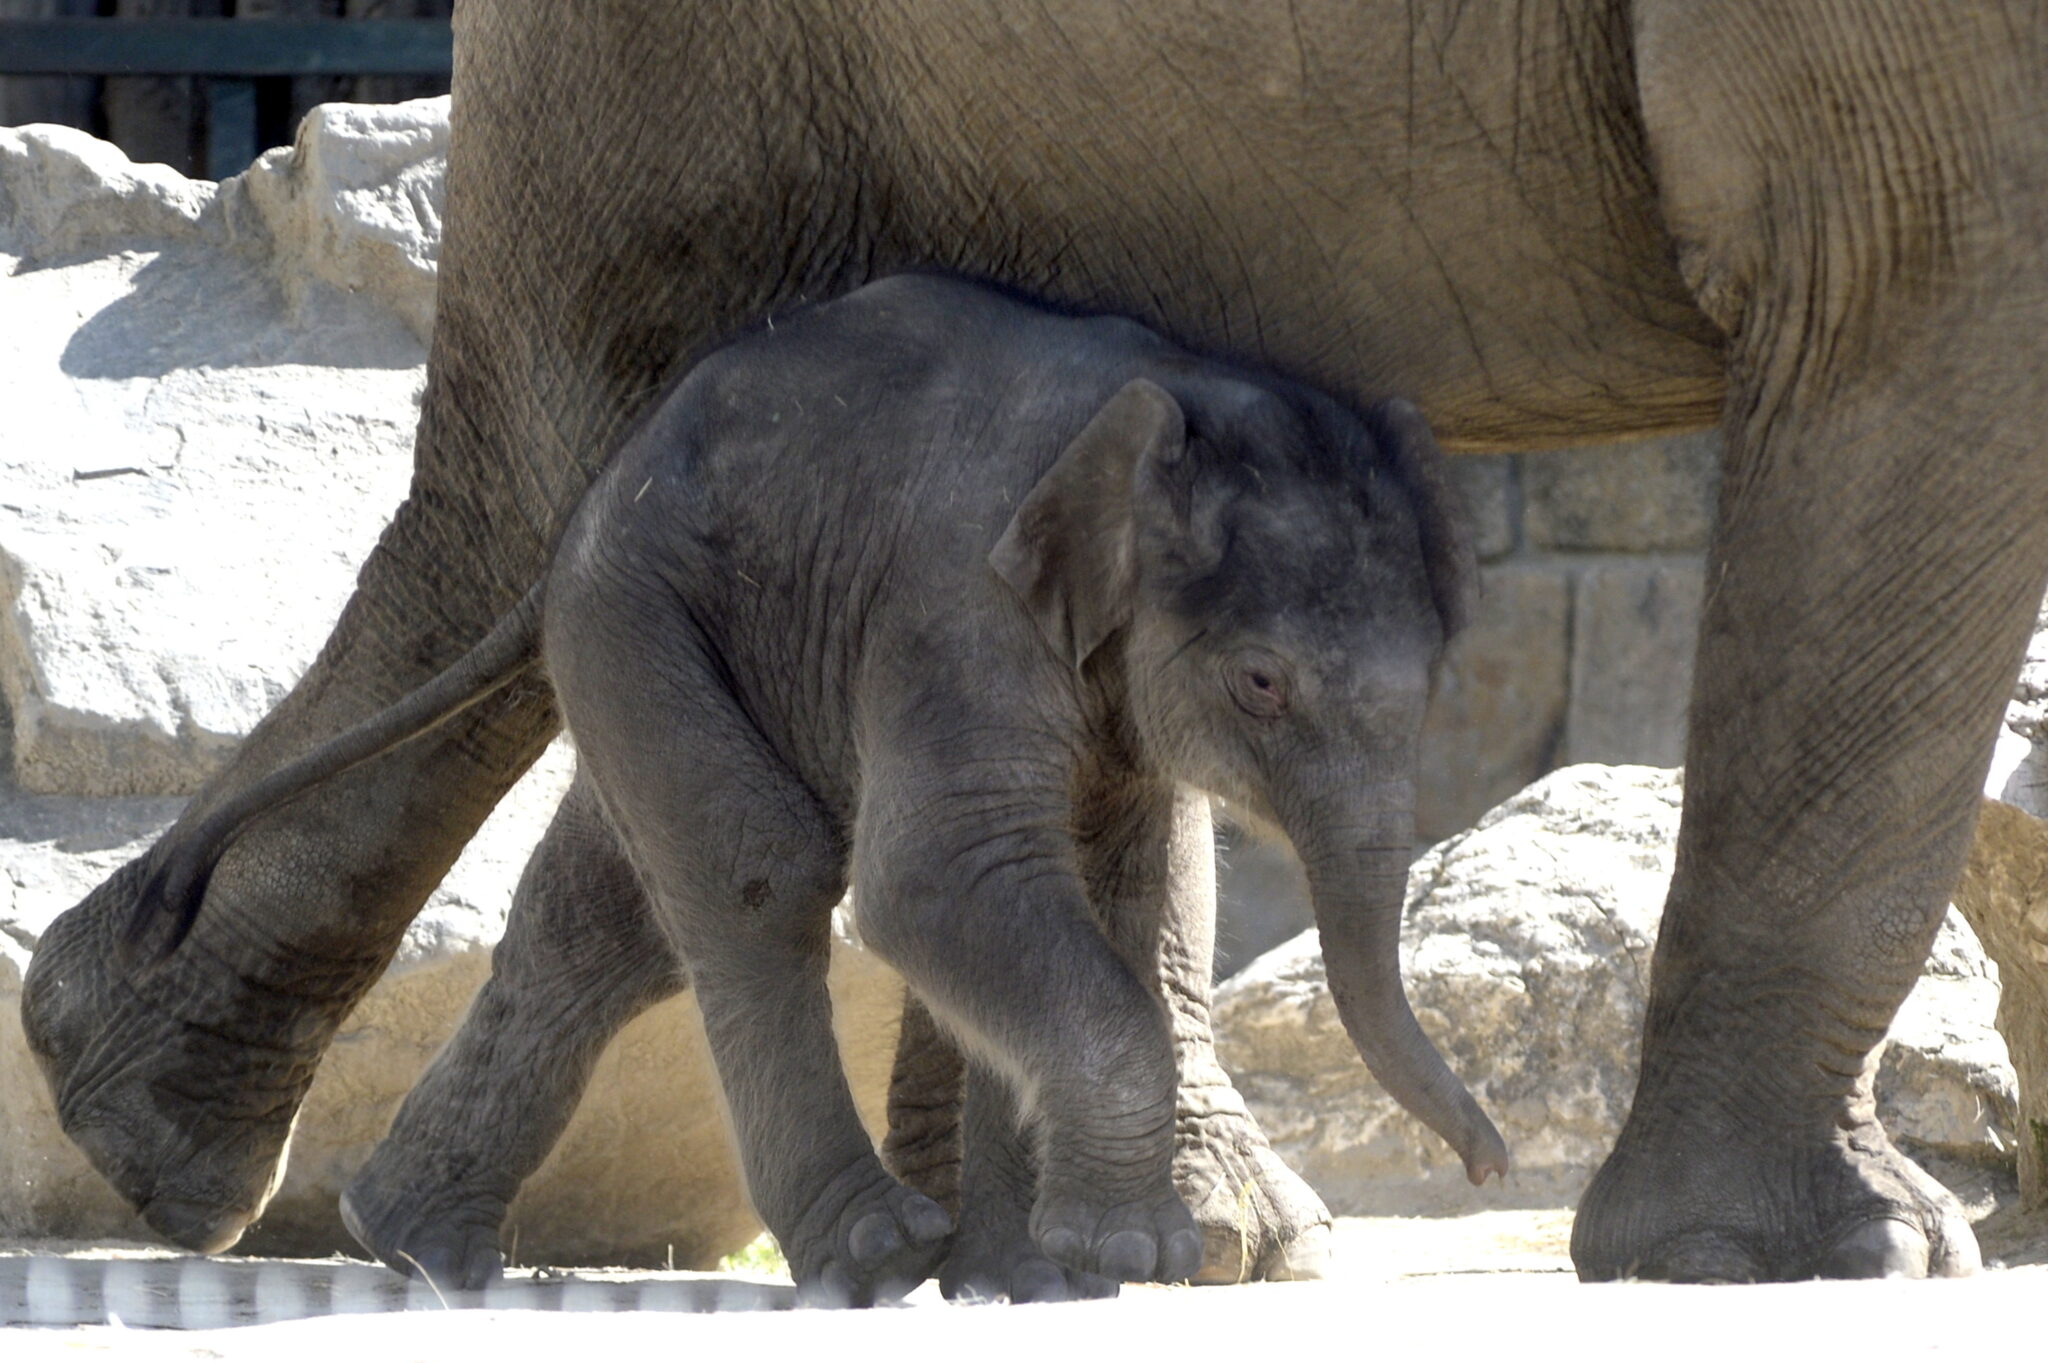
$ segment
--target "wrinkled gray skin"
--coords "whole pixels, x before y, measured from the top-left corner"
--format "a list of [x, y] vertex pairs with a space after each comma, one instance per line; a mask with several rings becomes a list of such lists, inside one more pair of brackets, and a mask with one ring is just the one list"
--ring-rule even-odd
[[129, 946], [137, 970], [166, 955], [197, 908], [206, 872], [248, 819], [335, 773], [367, 737], [380, 750], [444, 718], [529, 665], [535, 637], [579, 756], [579, 776], [535, 865], [567, 883], [525, 886], [493, 981], [343, 1202], [350, 1229], [391, 1265], [478, 1288], [499, 1270], [495, 1222], [565, 1123], [596, 1055], [622, 1022], [687, 978], [702, 1012], [754, 1202], [808, 1297], [864, 1304], [914, 1287], [949, 1250], [947, 1212], [886, 1174], [857, 1117], [839, 1061], [825, 988], [832, 910], [854, 875], [861, 932], [967, 1057], [960, 1234], [943, 1273], [949, 1293], [1043, 1300], [1198, 1272], [1203, 1241], [1171, 1182], [1179, 1063], [1157, 983], [1168, 904], [1193, 860], [1175, 810], [1189, 784], [1226, 795], [1289, 836], [1308, 864], [1339, 1007], [1375, 1075], [1457, 1149], [1475, 1182], [1507, 1170], [1501, 1139], [1416, 1026], [1396, 970], [1423, 706], [1443, 641], [1468, 612], [1475, 564], [1445, 497], [1437, 448], [1412, 404], [1381, 403], [1366, 423], [1316, 392], [1199, 360], [1121, 319], [1060, 317], [960, 281], [904, 275], [799, 313], [711, 355], [666, 397], [591, 488], [538, 591], [444, 678], [163, 841]]
[[[1716, 1279], [1968, 1271], [1978, 1254], [1956, 1203], [1893, 1149], [1873, 1117], [1868, 1062], [1922, 961], [1964, 853], [1993, 734], [2048, 574], [2048, 88], [2048, 27], [2040, 0], [1929, 6], [1897, 0], [1544, 0], [1510, 6], [1415, 0], [965, 6], [917, 0], [848, 7], [502, 1], [460, 13], [446, 236], [415, 483], [317, 665], [197, 801], [203, 808], [411, 689], [465, 651], [533, 580], [588, 479], [666, 373], [751, 317], [913, 264], [948, 266], [1092, 310], [1126, 313], [1203, 352], [1247, 354], [1354, 401], [1409, 394], [1453, 450], [1559, 445], [1721, 424], [1728, 450], [1693, 692], [1685, 811], [1631, 1117], [1578, 1214], [1573, 1251], [1582, 1274]], [[68, 1131], [157, 1228], [190, 1246], [225, 1246], [259, 1210], [318, 1057], [475, 826], [557, 726], [543, 686], [512, 687], [439, 732], [262, 821], [224, 862], [185, 947], [147, 977], [120, 971], [108, 946], [140, 875], [122, 870], [45, 935], [23, 1005]], [[1185, 1127], [1220, 1174], [1238, 1147]]]

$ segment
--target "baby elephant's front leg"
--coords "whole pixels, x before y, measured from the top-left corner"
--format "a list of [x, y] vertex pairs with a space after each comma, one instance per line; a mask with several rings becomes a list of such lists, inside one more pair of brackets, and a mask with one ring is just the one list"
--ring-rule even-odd
[[[1171, 1181], [1177, 1069], [1163, 1008], [1104, 940], [1090, 913], [1062, 817], [1018, 818], [1019, 796], [956, 792], [946, 797], [947, 816], [875, 797], [874, 790], [930, 790], [930, 782], [888, 780], [886, 774], [871, 787], [857, 852], [856, 877], [864, 886], [859, 919], [864, 942], [896, 967], [972, 1053], [990, 1057], [1010, 1079], [1042, 1132], [1039, 1184], [1028, 1227], [1041, 1252], [1065, 1269], [1119, 1281], [1184, 1281], [1200, 1266], [1202, 1239]], [[961, 815], [979, 807], [990, 812], [986, 822]]]
[[969, 1062], [963, 1088], [961, 1181], [956, 1233], [939, 1281], [949, 1301], [978, 1302], [1006, 1299], [1014, 1303], [1047, 1302], [1116, 1296], [1116, 1281], [1055, 1265], [1040, 1252], [1029, 1228], [1039, 1185], [1036, 1133], [1027, 1127], [1008, 1082], [983, 1062]]

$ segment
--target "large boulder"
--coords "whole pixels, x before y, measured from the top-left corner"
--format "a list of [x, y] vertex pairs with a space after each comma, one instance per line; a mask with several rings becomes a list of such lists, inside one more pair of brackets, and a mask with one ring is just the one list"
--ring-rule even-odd
[[[1509, 1185], [1472, 1189], [1445, 1144], [1387, 1097], [1362, 1066], [1337, 1016], [1312, 930], [1272, 951], [1219, 988], [1214, 1014], [1219, 1053], [1277, 1150], [1341, 1213], [1418, 1213], [1517, 1205], [1571, 1205], [1611, 1146], [1632, 1099], [1652, 951], [1671, 864], [1681, 797], [1679, 773], [1653, 768], [1581, 766], [1554, 772], [1421, 858], [1411, 876], [1401, 956], [1415, 1013], [1504, 1133], [1516, 1167]], [[1997, 976], [1963, 923], [1951, 914], [1921, 984], [1902, 1011], [1879, 1075], [1880, 1113], [1889, 1130], [1908, 1144], [1971, 1160], [2009, 1162], [2016, 1114], [2014, 1075], [1993, 1025]]]
[[2048, 1206], [2048, 822], [2012, 805], [1988, 799], [1983, 804], [1970, 858], [1956, 893], [1956, 907], [1969, 921], [2000, 968], [2002, 985], [1997, 1025], [2009, 1044], [2017, 1081], [2023, 1139], [2019, 1140], [2018, 1165], [2022, 1202], [2029, 1208]]
[[2048, 817], [2048, 600], [2044, 600], [1998, 735], [1993, 759], [1983, 792], [1985, 796], [2039, 817]]
[[1956, 907], [1970, 920], [1999, 969], [2002, 987], [1997, 1021], [2017, 1071], [2022, 1133], [2017, 1156], [2022, 1201], [2029, 1208], [2048, 1206], [2048, 601], [2043, 602], [2000, 730], [1984, 788], [1985, 799], [1965, 874], [1956, 892]]
[[12, 721], [12, 774], [25, 791], [104, 796], [190, 793], [308, 665], [351, 589], [353, 573], [406, 488], [431, 314], [446, 101], [367, 110], [331, 106], [307, 121], [297, 148], [275, 150], [225, 186], [187, 180], [160, 166], [133, 166], [109, 145], [65, 127], [0, 128], [0, 413], [6, 413], [0, 465], [0, 696]]

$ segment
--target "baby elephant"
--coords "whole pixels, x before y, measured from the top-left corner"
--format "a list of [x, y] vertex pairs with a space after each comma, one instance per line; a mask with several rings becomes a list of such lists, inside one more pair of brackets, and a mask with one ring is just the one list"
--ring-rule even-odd
[[[1474, 1182], [1507, 1168], [1501, 1139], [1414, 1022], [1395, 955], [1413, 827], [1418, 736], [1433, 664], [1467, 611], [1474, 570], [1424, 421], [1402, 401], [1359, 416], [1313, 390], [1186, 353], [1127, 320], [1059, 316], [963, 282], [908, 275], [883, 281], [734, 341], [693, 368], [613, 457], [573, 516], [542, 585], [449, 673], [163, 842], [128, 943], [145, 959], [176, 948], [218, 855], [246, 819], [488, 695], [541, 657], [580, 755], [579, 781], [549, 837], [585, 843], [593, 909], [628, 903], [643, 921], [580, 938], [566, 920], [546, 946], [572, 974], [581, 955], [645, 958], [649, 997], [672, 990], [679, 958], [701, 1008], [756, 1208], [812, 1297], [861, 1303], [907, 1291], [953, 1252], [1029, 1296], [1192, 1274], [1202, 1241], [1172, 1186], [1176, 1069], [1168, 1017], [1154, 986], [1177, 787], [1212, 791], [1286, 833], [1306, 864], [1339, 1013], [1377, 1079], [1456, 1148]], [[834, 1045], [825, 983], [830, 914], [852, 877], [864, 943], [896, 968], [969, 1059], [962, 1244], [941, 1207], [889, 1178], [856, 1116]], [[418, 1258], [394, 1232], [413, 1193], [368, 1181], [351, 1190], [350, 1223], [387, 1260]], [[581, 998], [560, 1013], [587, 1061], [643, 999]], [[1030, 1169], [1016, 1215], [976, 1213], [976, 1168]], [[460, 1281], [494, 1245], [499, 1199], [469, 1249], [437, 1241], [437, 1262]], [[450, 1054], [488, 1053], [493, 1016], [479, 1006]]]

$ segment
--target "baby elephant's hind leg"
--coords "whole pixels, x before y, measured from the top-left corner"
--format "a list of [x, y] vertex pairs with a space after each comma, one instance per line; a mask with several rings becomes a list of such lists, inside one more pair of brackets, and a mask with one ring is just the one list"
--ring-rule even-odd
[[389, 1132], [343, 1194], [342, 1215], [354, 1237], [390, 1266], [447, 1288], [475, 1289], [489, 1284], [502, 1269], [499, 1231], [511, 1200], [560, 1138], [608, 1041], [641, 1011], [684, 988], [685, 976], [584, 777], [579, 774], [523, 872], [491, 973], [458, 1031], [408, 1096]]
[[836, 823], [731, 692], [721, 667], [689, 618], [623, 589], [587, 591], [572, 578], [565, 597], [551, 596], [550, 656], [561, 708], [662, 923], [684, 957], [732, 1122], [751, 1201], [784, 1250], [805, 1300], [860, 1305], [901, 1295], [926, 1278], [941, 1256], [952, 1223], [941, 1207], [886, 1174], [855, 1109], [833, 1033], [827, 984], [832, 910], [847, 886], [844, 838]]
[[1195, 1280], [1207, 1283], [1321, 1278], [1327, 1269], [1332, 1217], [1315, 1192], [1274, 1153], [1216, 1055], [1211, 1027], [1210, 995], [1215, 909], [1214, 835], [1206, 796], [1185, 789], [1176, 794], [1163, 880], [1157, 889], [1163, 908], [1156, 945], [1157, 979], [1172, 1022], [1178, 1077], [1174, 1178], [1204, 1235], [1203, 1265]]

